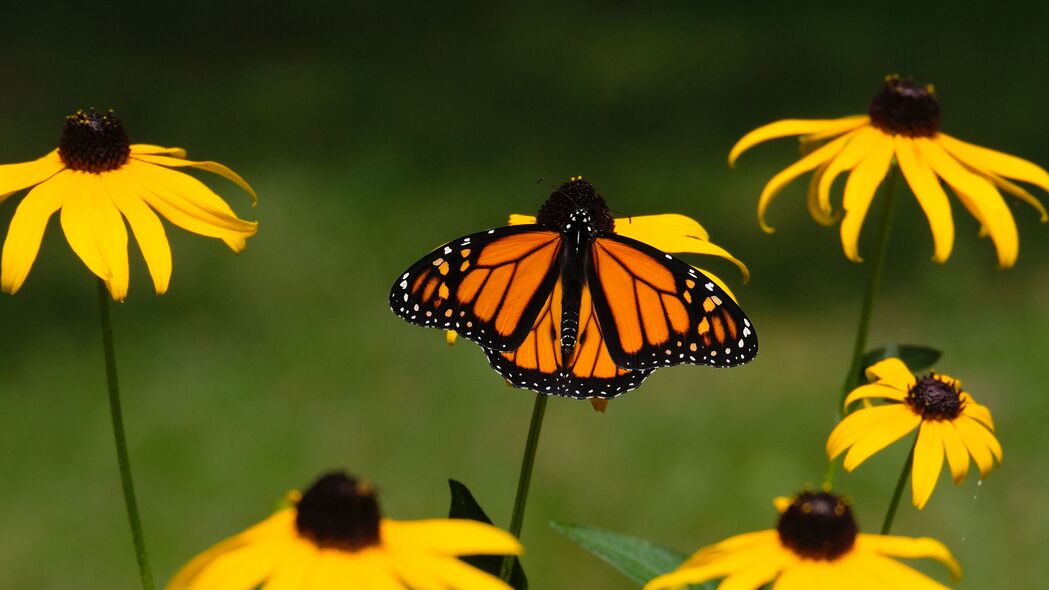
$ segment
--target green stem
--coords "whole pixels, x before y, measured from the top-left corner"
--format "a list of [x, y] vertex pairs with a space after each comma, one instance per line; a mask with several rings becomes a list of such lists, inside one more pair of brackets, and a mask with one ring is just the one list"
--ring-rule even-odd
[[[891, 230], [899, 175], [898, 167], [893, 165], [890, 169], [884, 191], [884, 195], [879, 222], [876, 250], [864, 295], [849, 368], [841, 390], [837, 407], [838, 422], [844, 415], [844, 401], [850, 391], [859, 384], [862, 359], [866, 348], [874, 303], [882, 277]], [[829, 461], [823, 485], [828, 488], [832, 485], [837, 465], [836, 461]]]
[[131, 471], [123, 422], [113, 340], [113, 334], [110, 310], [110, 294], [101, 278], [98, 282], [99, 305], [109, 398], [110, 411], [123, 492], [128, 520], [131, 528], [143, 590], [154, 590], [154, 584], [146, 550]]
[[889, 534], [893, 523], [902, 494], [903, 489], [908, 477], [913, 461], [917, 437], [916, 437], [902, 469], [884, 519], [880, 534], [885, 535]]
[[[520, 537], [534, 463], [548, 396], [537, 393], [532, 413], [517, 487], [509, 532], [516, 537]], [[509, 581], [513, 571], [514, 556], [506, 556], [502, 562], [500, 576], [505, 581]]]

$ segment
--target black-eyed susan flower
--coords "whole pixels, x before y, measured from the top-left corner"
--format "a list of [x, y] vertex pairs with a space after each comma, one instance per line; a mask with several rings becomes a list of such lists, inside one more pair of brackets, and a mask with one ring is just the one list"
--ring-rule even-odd
[[[801, 136], [803, 158], [774, 176], [765, 186], [758, 203], [758, 219], [765, 232], [774, 231], [765, 221], [765, 211], [775, 196], [789, 183], [806, 172], [815, 171], [808, 192], [808, 210], [821, 224], [832, 225], [841, 218], [840, 234], [844, 252], [850, 260], [861, 262], [857, 244], [861, 228], [875, 193], [895, 160], [929, 221], [934, 243], [934, 261], [945, 262], [951, 253], [955, 232], [950, 203], [940, 182], [942, 178], [981, 226], [981, 235], [989, 235], [995, 246], [1000, 266], [1012, 267], [1018, 254], [1018, 235], [1015, 221], [999, 189], [1024, 201], [1039, 211], [1042, 223], [1049, 220], [1045, 207], [1034, 195], [1012, 181], [1027, 182], [1049, 192], [1049, 173], [1037, 165], [1017, 157], [962, 141], [940, 131], [940, 104], [933, 87], [890, 75], [872, 100], [867, 115], [827, 120], [782, 120], [757, 128], [740, 139], [729, 153], [730, 166], [746, 150], [762, 142], [781, 137]], [[829, 193], [836, 177], [848, 171], [841, 211], [833, 210]]]
[[981, 478], [986, 477], [996, 463], [1002, 461], [1002, 448], [994, 433], [994, 426], [990, 410], [979, 404], [961, 388], [961, 382], [946, 375], [933, 373], [917, 379], [900, 359], [890, 358], [869, 367], [866, 372], [871, 383], [854, 389], [845, 400], [846, 407], [858, 400], [881, 400], [885, 403], [857, 410], [841, 421], [830, 434], [825, 447], [828, 455], [833, 460], [848, 449], [844, 462], [846, 470], [851, 471], [871, 456], [916, 429], [918, 433], [914, 447], [911, 477], [913, 504], [922, 509], [933, 492], [943, 465], [945, 455], [955, 483], [960, 484], [967, 475], [971, 456], [980, 470]]
[[322, 476], [305, 493], [289, 495], [293, 504], [245, 531], [210, 548], [183, 567], [168, 585], [167, 590], [302, 590], [339, 588], [400, 589], [509, 590], [508, 584], [457, 559], [464, 555], [517, 555], [522, 551], [515, 537], [488, 524], [470, 520], [446, 519], [399, 521], [383, 518], [373, 487], [339, 472]]
[[158, 294], [167, 291], [172, 267], [171, 249], [158, 213], [172, 223], [199, 235], [221, 239], [236, 253], [246, 248], [246, 239], [256, 233], [257, 223], [240, 220], [224, 200], [197, 179], [174, 169], [192, 167], [228, 178], [256, 198], [254, 191], [241, 177], [227, 167], [214, 162], [187, 160], [184, 149], [144, 144], [131, 144], [127, 132], [112, 111], [101, 113], [89, 109], [67, 117], [57, 149], [34, 161], [0, 166], [0, 202], [20, 190], [32, 187], [17, 207], [4, 243], [0, 271], [0, 289], [13, 294], [22, 286], [36, 258], [47, 223], [53, 214], [60, 211], [61, 225], [70, 246], [90, 270], [105, 282], [114, 300], [123, 300], [127, 293], [129, 278], [126, 220], [139, 245]]
[[645, 590], [677, 589], [720, 578], [719, 590], [755, 590], [771, 582], [776, 590], [876, 590], [887, 589], [930, 590], [947, 588], [931, 578], [896, 561], [893, 557], [934, 559], [948, 567], [953, 577], [961, 577], [960, 567], [945, 545], [933, 539], [867, 534], [860, 533], [849, 503], [843, 498], [827, 492], [803, 492], [792, 499], [780, 498], [776, 503], [781, 513], [777, 528], [738, 535], [699, 550], [674, 571], [656, 578], [646, 584]]

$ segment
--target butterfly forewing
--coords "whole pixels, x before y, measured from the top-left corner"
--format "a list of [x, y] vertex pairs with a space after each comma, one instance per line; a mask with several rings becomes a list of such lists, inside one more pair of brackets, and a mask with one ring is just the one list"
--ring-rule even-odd
[[631, 369], [648, 369], [685, 363], [729, 367], [749, 362], [757, 353], [757, 338], [748, 318], [730, 296], [705, 274], [686, 263], [641, 242], [621, 236], [608, 234], [597, 238], [591, 247], [591, 256], [587, 279], [593, 293], [594, 307], [612, 359], [618, 366]]
[[543, 393], [578, 398], [611, 398], [638, 387], [652, 370], [630, 370], [617, 366], [613, 361], [607, 348], [588, 288], [583, 288], [578, 341], [569, 360], [565, 364], [561, 350], [560, 337], [562, 290], [558, 281], [522, 343], [516, 350], [505, 352], [488, 350], [487, 354], [494, 369], [515, 386]]
[[503, 351], [514, 350], [522, 344], [551, 293], [557, 278], [562, 247], [561, 235], [533, 224], [489, 230], [454, 240], [428, 254], [403, 273], [391, 290], [390, 305], [394, 312], [405, 320], [418, 325], [451, 330], [488, 348]]

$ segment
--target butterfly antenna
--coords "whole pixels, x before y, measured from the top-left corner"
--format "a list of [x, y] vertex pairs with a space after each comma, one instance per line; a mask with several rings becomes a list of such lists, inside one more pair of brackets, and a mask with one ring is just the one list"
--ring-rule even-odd
[[633, 216], [631, 214], [621, 211], [609, 208], [609, 212], [610, 211], [616, 215], [623, 217], [624, 217], [629, 221], [631, 220]]
[[543, 177], [539, 177], [536, 182], [538, 184], [545, 184], [550, 187], [554, 191], [561, 194], [570, 200], [576, 207], [580, 206], [578, 202], [570, 195], [562, 191], [559, 186], [554, 185], [547, 180]]

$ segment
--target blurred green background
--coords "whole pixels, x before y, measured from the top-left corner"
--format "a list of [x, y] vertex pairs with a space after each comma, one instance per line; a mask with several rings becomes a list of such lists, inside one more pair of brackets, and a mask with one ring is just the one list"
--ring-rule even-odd
[[[786, 190], [769, 212], [778, 233], [763, 235], [754, 220], [757, 196], [765, 180], [797, 156], [791, 140], [758, 148], [729, 171], [724, 156], [741, 133], [776, 118], [838, 116], [862, 112], [884, 74], [895, 72], [937, 84], [947, 132], [1049, 165], [1045, 64], [1049, 14], [1039, 2], [948, 10], [940, 3], [733, 5], [675, 2], [631, 8], [562, 2], [526, 7], [405, 3], [126, 3], [119, 5], [23, 3], [6, 7], [0, 66], [6, 82], [0, 97], [0, 162], [26, 161], [54, 148], [64, 116], [80, 107], [116, 108], [135, 141], [189, 147], [191, 157], [227, 162], [252, 182], [262, 198], [257, 209], [224, 180], [212, 183], [245, 218], [260, 220], [260, 232], [238, 258], [216, 242], [171, 229], [175, 268], [170, 294], [157, 298], [135, 248], [130, 299], [115, 309], [117, 348], [132, 455], [148, 543], [161, 583], [193, 554], [263, 518], [282, 494], [332, 467], [345, 467], [378, 483], [387, 515], [408, 519], [446, 513], [448, 476], [465, 481], [499, 524], [507, 523], [533, 395], [505, 387], [470, 342], [447, 348], [440, 333], [409, 326], [387, 310], [387, 290], [398, 273], [437, 243], [502, 223], [507, 213], [535, 211], [549, 190], [534, 181], [586, 174], [616, 209], [632, 214], [682, 212], [701, 220], [718, 242], [749, 264], [754, 279], [746, 286], [728, 263], [698, 261], [730, 282], [761, 334], [759, 359], [734, 371], [682, 366], [662, 371], [599, 416], [585, 403], [556, 399], [549, 405], [525, 526], [526, 566], [534, 588], [632, 588], [631, 583], [548, 528], [552, 518], [607, 527], [686, 550], [775, 523], [771, 499], [819, 481], [867, 268], [845, 262], [835, 230], [819, 227], [805, 215], [802, 181]], [[960, 588], [1028, 588], [1044, 584], [1049, 530], [1048, 362], [1049, 229], [1015, 200], [1022, 252], [1014, 270], [997, 270], [992, 246], [955, 200], [956, 251], [944, 267], [931, 263], [931, 237], [913, 198], [902, 197], [882, 296], [875, 311], [872, 341], [936, 344], [947, 351], [938, 368], [959, 378], [995, 414], [1006, 463], [980, 487], [972, 476], [959, 490], [945, 476], [925, 511], [902, 506], [897, 532], [941, 538], [967, 568]], [[93, 279], [64, 242], [55, 220], [23, 292], [0, 298], [0, 584], [7, 588], [133, 588], [138, 583], [110, 435]], [[907, 449], [903, 442], [838, 481], [868, 532], [876, 531]], [[17, 197], [0, 205], [0, 226], [6, 231]], [[862, 251], [872, 253], [870, 219]]]

